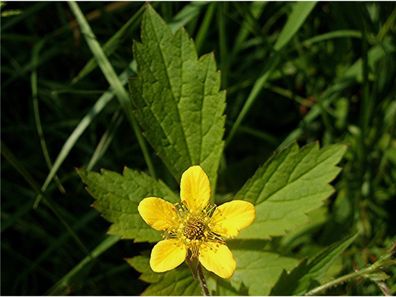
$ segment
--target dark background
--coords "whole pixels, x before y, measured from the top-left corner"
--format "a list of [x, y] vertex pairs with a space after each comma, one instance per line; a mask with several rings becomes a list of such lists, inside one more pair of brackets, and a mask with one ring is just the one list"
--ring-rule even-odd
[[[1, 170], [1, 291], [7, 295], [43, 295], [105, 239], [109, 224], [90, 206], [93, 200], [85, 190], [75, 171], [76, 167], [87, 166], [103, 138], [109, 142], [91, 169], [104, 168], [120, 172], [124, 166], [148, 171], [134, 134], [115, 98], [90, 123], [79, 139], [74, 142], [57, 174], [58, 180], [53, 181], [45, 191], [45, 200], [34, 210], [33, 203], [49, 172], [49, 165], [44, 156], [46, 149], [52, 165], [76, 126], [109, 86], [99, 67], [78, 80], [78, 75], [92, 55], [66, 2], [5, 2], [1, 10], [1, 138], [2, 149]], [[322, 144], [345, 143], [350, 147], [342, 164], [344, 171], [334, 184], [341, 195], [329, 198], [327, 219], [308, 236], [289, 248], [290, 255], [300, 258], [337, 240], [354, 228], [362, 233], [343, 259], [342, 272], [348, 272], [371, 263], [394, 243], [396, 222], [394, 214], [396, 193], [395, 92], [396, 63], [395, 59], [396, 5], [391, 2], [359, 3], [319, 2], [293, 39], [279, 54], [280, 62], [265, 86], [260, 92], [233, 139], [227, 146], [221, 167], [218, 188], [219, 194], [234, 193], [289, 135], [299, 134], [295, 139], [301, 145], [318, 140]], [[250, 2], [210, 3], [167, 2], [151, 4], [167, 22], [171, 22], [182, 9], [191, 8], [197, 13], [184, 26], [196, 42], [199, 55], [213, 51], [222, 74], [222, 88], [227, 90], [227, 114], [226, 138], [254, 84], [274, 56], [273, 46], [290, 13], [293, 2], [265, 2], [258, 17], [252, 15]], [[148, 249], [151, 245], [120, 241], [83, 269], [71, 280], [63, 294], [92, 295], [139, 295], [148, 284], [138, 280], [139, 274], [123, 260]], [[143, 6], [142, 2], [80, 2], [80, 7], [101, 44], [105, 44]], [[132, 40], [139, 40], [140, 15], [127, 29], [108, 56], [117, 73], [124, 71], [132, 60]], [[328, 291], [333, 294], [382, 294], [374, 283], [362, 280]], [[177, 189], [177, 185], [154, 151], [150, 149], [159, 177]], [[341, 30], [346, 34], [310, 44], [305, 41], [316, 36]], [[237, 35], [244, 21], [248, 23], [248, 37], [241, 45], [236, 42]], [[354, 75], [344, 75], [359, 58], [361, 63]], [[318, 116], [312, 116], [310, 110], [320, 106]], [[375, 47], [379, 47], [375, 55], [369, 52]], [[34, 89], [35, 77], [37, 77], [37, 95]], [[208, 19], [209, 25], [206, 30], [203, 25]], [[40, 142], [40, 124], [43, 135]]]

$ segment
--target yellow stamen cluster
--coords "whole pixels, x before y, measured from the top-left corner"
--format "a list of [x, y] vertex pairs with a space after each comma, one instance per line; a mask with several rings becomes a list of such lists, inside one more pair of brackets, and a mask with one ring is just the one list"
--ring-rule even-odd
[[202, 221], [197, 218], [192, 217], [188, 220], [184, 226], [183, 231], [183, 236], [187, 238], [189, 240], [202, 240], [205, 236], [206, 231], [207, 227]]
[[158, 197], [146, 197], [139, 203], [138, 210], [144, 221], [156, 230], [164, 232], [164, 239], [155, 245], [150, 256], [150, 265], [154, 272], [165, 272], [178, 266], [184, 261], [192, 263], [201, 263], [203, 267], [223, 278], [230, 278], [235, 270], [236, 262], [231, 252], [225, 243], [225, 239], [237, 236], [240, 230], [250, 225], [255, 217], [255, 210], [253, 205], [247, 201], [237, 200], [227, 202], [218, 207], [209, 202], [211, 193], [209, 179], [200, 166], [192, 166], [183, 173], [181, 178], [180, 189], [181, 202], [177, 204], [172, 204]]
[[202, 243], [209, 241], [219, 243], [225, 243], [224, 239], [219, 235], [210, 230], [209, 224], [213, 210], [217, 207], [214, 205], [209, 205], [201, 211], [197, 213], [191, 213], [184, 203], [176, 203], [177, 219], [180, 223], [178, 228], [175, 230], [167, 230], [164, 234], [164, 239], [175, 238], [182, 240], [187, 247], [192, 257], [198, 257], [199, 248]]

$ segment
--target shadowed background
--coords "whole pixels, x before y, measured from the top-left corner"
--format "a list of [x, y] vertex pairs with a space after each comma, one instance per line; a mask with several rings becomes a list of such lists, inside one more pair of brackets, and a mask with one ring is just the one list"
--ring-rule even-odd
[[[294, 26], [298, 31], [279, 51], [276, 44], [295, 3], [275, 2], [151, 3], [155, 9], [174, 29], [184, 26], [195, 42], [199, 55], [213, 51], [222, 77], [222, 88], [227, 90], [226, 125], [227, 146], [220, 168], [217, 190], [218, 194], [235, 193], [279, 145], [295, 140], [302, 144], [318, 140], [321, 144], [346, 143], [350, 147], [342, 165], [344, 170], [334, 183], [340, 195], [329, 198], [326, 215], [320, 216], [309, 233], [292, 242], [285, 252], [297, 258], [302, 258], [341, 238], [353, 228], [360, 230], [361, 235], [335, 269], [347, 273], [372, 262], [394, 243], [396, 220], [390, 215], [396, 198], [395, 87], [396, 67], [395, 54], [396, 8], [395, 3], [317, 3], [305, 16], [296, 14]], [[89, 295], [139, 295], [147, 285], [138, 279], [139, 274], [123, 260], [148, 249], [150, 245], [128, 241], [106, 242], [106, 231], [109, 225], [91, 206], [92, 200], [75, 171], [75, 167], [86, 167], [92, 170], [104, 168], [119, 172], [126, 166], [144, 171], [148, 169], [134, 134], [108, 84], [93, 56], [67, 3], [55, 2], [1, 3], [1, 154], [2, 295], [39, 295], [51, 293]], [[134, 74], [132, 40], [138, 40], [143, 2], [84, 2], [79, 5], [121, 81]], [[361, 280], [334, 289], [327, 294], [369, 295], [382, 293], [375, 284]], [[158, 176], [178, 192], [177, 184], [152, 149], [147, 147]], [[51, 168], [55, 178], [46, 183]], [[58, 280], [62, 280], [62, 291], [57, 291]], [[41, 202], [36, 209], [34, 205], [39, 198]]]

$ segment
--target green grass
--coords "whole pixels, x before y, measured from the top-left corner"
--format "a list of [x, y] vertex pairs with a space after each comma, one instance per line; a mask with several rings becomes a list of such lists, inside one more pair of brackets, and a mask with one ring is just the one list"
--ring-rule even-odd
[[[85, 190], [74, 169], [82, 166], [95, 171], [104, 168], [120, 172], [125, 165], [154, 175], [177, 190], [173, 177], [147, 142], [131, 111], [126, 85], [128, 77], [135, 75], [136, 66], [132, 52], [132, 41], [140, 39], [140, 23], [144, 4], [140, 2], [104, 3], [21, 3], [7, 2], [1, 8], [1, 90], [2, 100], [1, 149], [2, 295], [72, 294], [83, 295], [132, 295], [142, 293], [147, 284], [138, 279], [139, 274], [124, 261], [149, 249], [152, 245], [119, 240], [105, 235], [108, 225], [90, 206], [93, 200]], [[281, 240], [275, 239], [269, 243], [285, 255], [300, 259], [309, 257], [356, 229], [361, 233], [330, 269], [333, 276], [339, 276], [364, 268], [386, 253], [396, 240], [396, 222], [392, 210], [396, 205], [396, 85], [396, 4], [383, 2], [372, 3], [246, 2], [156, 2], [152, 5], [174, 30], [184, 26], [195, 42], [199, 55], [213, 51], [222, 77], [222, 85], [227, 91], [225, 149], [220, 168], [217, 189], [219, 195], [237, 192], [247, 179], [274, 151], [294, 141], [304, 144], [318, 140], [322, 144], [344, 143], [348, 145], [342, 173], [333, 183], [337, 191], [327, 202], [313, 224]], [[327, 294], [365, 295], [382, 294], [380, 287], [385, 285], [391, 294], [396, 294], [395, 268], [385, 271], [392, 277], [384, 282], [357, 279], [329, 290]]]

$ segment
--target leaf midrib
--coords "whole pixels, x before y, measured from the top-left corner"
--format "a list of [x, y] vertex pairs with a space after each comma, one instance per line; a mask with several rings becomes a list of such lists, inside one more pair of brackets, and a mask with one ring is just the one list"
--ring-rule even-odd
[[[312, 167], [311, 167], [307, 170], [295, 178], [294, 179], [293, 181], [287, 183], [283, 186], [273, 192], [266, 197], [262, 202], [256, 204], [260, 204], [268, 200], [277, 193], [287, 188], [292, 185], [300, 179], [311, 172], [313, 170], [329, 159], [335, 156], [333, 155], [329, 155], [328, 157], [321, 161], [321, 162], [322, 163], [316, 164]], [[310, 155], [308, 153], [308, 155], [298, 161], [298, 163], [299, 163], [308, 156]], [[277, 168], [279, 168], [283, 163], [285, 159], [283, 160], [282, 160]], [[263, 189], [261, 192], [261, 193], [264, 191], [265, 185], [264, 185]], [[291, 174], [290, 172], [289, 176], [289, 178]], [[269, 179], [267, 183], [271, 180]], [[273, 176], [272, 174], [271, 179]]]
[[[155, 42], [156, 47], [159, 51], [162, 62], [162, 64], [165, 70], [167, 82], [169, 87], [172, 99], [174, 102], [176, 106], [176, 113], [179, 120], [181, 126], [181, 130], [183, 134], [183, 141], [186, 147], [186, 148], [190, 162], [191, 165], [192, 163], [192, 159], [190, 150], [187, 141], [185, 130], [181, 117], [179, 108], [179, 104], [175, 98], [173, 89], [172, 84], [171, 84], [169, 75], [168, 70], [165, 63], [165, 59], [163, 55], [162, 50], [160, 46], [160, 41], [151, 18], [149, 18], [152, 29], [153, 32], [156, 39], [156, 44]], [[181, 75], [183, 75], [183, 67], [181, 64]], [[171, 33], [170, 33], [173, 38], [175, 36]], [[181, 50], [182, 52], [182, 48], [181, 46]], [[181, 85], [182, 87], [182, 82]]]

